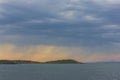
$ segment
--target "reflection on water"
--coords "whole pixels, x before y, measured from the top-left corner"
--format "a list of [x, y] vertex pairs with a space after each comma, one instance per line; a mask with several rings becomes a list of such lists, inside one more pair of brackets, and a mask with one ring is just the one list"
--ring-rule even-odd
[[38, 65], [0, 65], [0, 80], [120, 80], [120, 64], [65, 64], [67, 65], [63, 64], [42, 64]]

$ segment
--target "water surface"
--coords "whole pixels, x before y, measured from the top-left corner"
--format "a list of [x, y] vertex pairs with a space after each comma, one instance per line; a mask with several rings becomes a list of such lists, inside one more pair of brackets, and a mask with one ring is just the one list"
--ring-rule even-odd
[[0, 65], [0, 80], [120, 80], [120, 64], [40, 64], [36, 65], [38, 64], [30, 65], [32, 64], [26, 65], [21, 65], [17, 64], [19, 65]]

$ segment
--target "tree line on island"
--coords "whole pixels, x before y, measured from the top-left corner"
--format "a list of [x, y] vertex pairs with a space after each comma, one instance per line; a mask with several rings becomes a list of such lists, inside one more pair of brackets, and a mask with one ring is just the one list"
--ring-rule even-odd
[[57, 60], [53, 61], [41, 62], [34, 61], [26, 60], [0, 60], [0, 64], [84, 64], [81, 62], [79, 62], [75, 60], [71, 59], [65, 59], [63, 60]]

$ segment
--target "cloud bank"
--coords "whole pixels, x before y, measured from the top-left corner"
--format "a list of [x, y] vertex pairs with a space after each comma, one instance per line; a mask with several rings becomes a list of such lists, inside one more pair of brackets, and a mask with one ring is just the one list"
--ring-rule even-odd
[[7, 45], [1, 45], [0, 48], [0, 59], [1, 59], [5, 60], [3, 59], [16, 60], [30, 60], [43, 62], [52, 60], [67, 59], [73, 59], [83, 62], [92, 62], [107, 61], [120, 61], [119, 58], [120, 58], [120, 54], [108, 54], [110, 55], [105, 54], [101, 53], [103, 54], [89, 54], [87, 53], [91, 51], [87, 50], [85, 50], [81, 48], [66, 47], [58, 46], [43, 45], [33, 46], [25, 46], [23, 47], [10, 44], [5, 44]]
[[[101, 56], [102, 54], [106, 55], [110, 55], [111, 58], [107, 58], [110, 60], [113, 58], [111, 56], [120, 54], [120, 50], [119, 52], [120, 46], [120, 37], [119, 39], [120, 33], [120, 5], [120, 1], [118, 0], [51, 0], [53, 1], [47, 0], [28, 0], [30, 1], [24, 0], [17, 1], [15, 0], [0, 0], [0, 45], [10, 44], [20, 46], [28, 46], [33, 45], [31, 46], [45, 45], [56, 46], [80, 48], [80, 51], [82, 47], [83, 52], [82, 54], [87, 55], [90, 59], [89, 55], [93, 55], [94, 56], [98, 55]], [[19, 49], [14, 48], [19, 52], [16, 52], [16, 55], [21, 56], [31, 54], [27, 52], [23, 54], [19, 50]], [[81, 55], [81, 53], [82, 52], [78, 52], [79, 50], [74, 54], [72, 55], [73, 57], [77, 55]], [[70, 52], [64, 53], [65, 57], [69, 56], [67, 54], [72, 52], [72, 49]], [[60, 56], [63, 54], [61, 53], [55, 53]], [[0, 52], [1, 56], [6, 54]], [[102, 61], [102, 57], [97, 59]], [[13, 52], [8, 50], [6, 50], [11, 53]], [[10, 49], [7, 47], [6, 45], [6, 49]], [[54, 56], [58, 56], [54, 54], [53, 54]], [[1, 58], [5, 58], [6, 57], [1, 57]], [[34, 53], [34, 49], [33, 47], [33, 51]], [[7, 57], [8, 53], [6, 56]]]
[[20, 47], [22, 46], [17, 46], [10, 44], [9, 45], [7, 44], [5, 45], [1, 45], [0, 48], [0, 59], [10, 59], [14, 60], [12, 59], [22, 60], [20, 59], [24, 60], [28, 60], [39, 61], [43, 62], [44, 61], [54, 60], [61, 59], [68, 59], [73, 57], [72, 54], [73, 56], [72, 52], [69, 51], [69, 48], [67, 48], [55, 46], [40, 45], [36, 46], [26, 46], [22, 47], [24, 46]]

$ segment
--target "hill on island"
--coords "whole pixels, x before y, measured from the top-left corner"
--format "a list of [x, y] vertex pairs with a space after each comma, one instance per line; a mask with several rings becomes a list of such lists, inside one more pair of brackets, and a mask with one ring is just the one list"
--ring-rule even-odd
[[35, 61], [23, 60], [0, 60], [0, 64], [82, 64], [82, 62], [79, 62], [71, 59], [68, 59], [64, 60], [58, 60], [45, 62], [39, 62]]
[[82, 64], [82, 62], [79, 62], [75, 60], [69, 59], [65, 60], [58, 60], [45, 62], [45, 63], [54, 64]]

